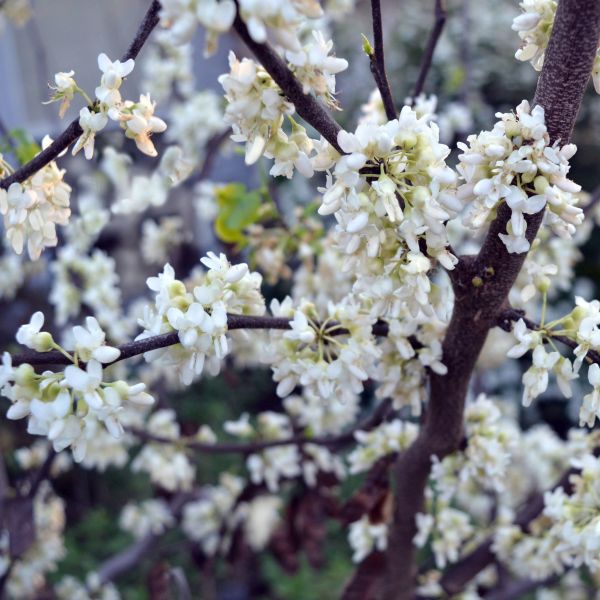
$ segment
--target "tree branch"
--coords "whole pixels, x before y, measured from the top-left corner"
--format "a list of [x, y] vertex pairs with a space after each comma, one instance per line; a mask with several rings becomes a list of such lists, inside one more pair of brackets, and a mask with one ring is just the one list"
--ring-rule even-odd
[[313, 437], [297, 436], [284, 439], [266, 440], [243, 443], [238, 442], [213, 444], [185, 439], [174, 439], [153, 434], [147, 431], [131, 427], [126, 430], [144, 441], [166, 444], [180, 444], [189, 449], [208, 454], [240, 454], [247, 455], [271, 448], [292, 445], [300, 446], [312, 444], [333, 448], [338, 448], [346, 446], [356, 441], [354, 435], [357, 431], [370, 431], [383, 422], [389, 413], [391, 406], [391, 401], [387, 398], [377, 406], [371, 415], [356, 424], [346, 432], [335, 436], [323, 437]]
[[[71, 122], [65, 130], [46, 149], [42, 151], [31, 160], [13, 173], [0, 181], [0, 188], [7, 189], [12, 183], [24, 181], [55, 159], [75, 141], [83, 132], [79, 124], [78, 118]], [[139, 28], [133, 41], [121, 59], [122, 62], [136, 58], [147, 39], [159, 20], [158, 14], [161, 7], [159, 0], [153, 0]]]
[[341, 129], [339, 125], [312, 95], [304, 93], [301, 84], [275, 50], [268, 43], [258, 43], [252, 39], [244, 22], [239, 15], [239, 10], [234, 22], [234, 29], [242, 40], [261, 63], [289, 100], [293, 103], [298, 114], [324, 137], [339, 153], [344, 154], [337, 141], [337, 136]]
[[48, 477], [57, 454], [51, 445], [49, 445], [46, 458], [35, 474], [31, 487], [27, 495], [27, 498], [34, 499], [41, 485]]
[[446, 0], [435, 0], [435, 17], [434, 26], [431, 32], [421, 63], [419, 73], [412, 96], [412, 104], [414, 105], [416, 98], [422, 93], [427, 76], [431, 67], [434, 53], [437, 45], [440, 38], [447, 18], [446, 5]]
[[[106, 365], [115, 363], [154, 350], [174, 345], [180, 343], [177, 331], [170, 332], [126, 343], [118, 347], [121, 353], [118, 359]], [[287, 330], [291, 329], [290, 320], [286, 318], [280, 318], [265, 316], [252, 316], [228, 314], [227, 319], [228, 330], [245, 329], [268, 329]], [[43, 352], [28, 351], [12, 356], [12, 365], [17, 366], [24, 363], [34, 365], [67, 365], [72, 364], [70, 360], [58, 350]], [[379, 320], [372, 326], [373, 335], [385, 337], [388, 333], [388, 323]], [[332, 330], [331, 335], [336, 336], [348, 334], [350, 332], [343, 328]], [[414, 344], [418, 348], [418, 343], [415, 339]], [[331, 322], [332, 327], [336, 324]]]
[[[464, 402], [472, 372], [489, 330], [497, 323], [498, 315], [523, 264], [527, 254], [509, 254], [497, 234], [504, 232], [512, 210], [504, 203], [499, 208], [479, 254], [475, 259], [462, 261], [460, 272], [453, 281], [455, 296], [454, 310], [443, 344], [443, 362], [449, 370], [445, 376], [432, 373], [430, 379], [430, 400], [425, 422], [414, 444], [399, 456], [395, 471], [396, 491], [393, 526], [390, 535], [384, 598], [388, 600], [407, 600], [413, 597], [415, 568], [413, 539], [416, 532], [415, 516], [422, 508], [425, 489], [434, 455], [441, 459], [458, 448], [462, 437]], [[600, 3], [595, 0], [560, 0], [554, 26], [533, 103], [544, 108], [548, 133], [552, 142], [560, 139], [562, 144], [568, 143], [578, 110], [589, 79], [600, 35]], [[535, 238], [543, 217], [541, 212], [528, 217], [527, 238], [530, 242]], [[484, 285], [477, 288], [472, 285], [473, 277], [492, 274], [484, 279]]]
[[395, 108], [395, 104], [387, 76], [385, 65], [381, 8], [380, 0], [372, 0], [371, 3], [374, 43], [374, 54], [369, 55], [371, 71], [380, 92], [386, 115], [388, 120], [393, 120], [397, 118], [397, 113]]

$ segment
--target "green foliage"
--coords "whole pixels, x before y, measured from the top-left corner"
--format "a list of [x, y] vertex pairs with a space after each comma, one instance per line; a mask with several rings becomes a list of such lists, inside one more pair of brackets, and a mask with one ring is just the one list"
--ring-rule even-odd
[[26, 130], [22, 129], [13, 129], [8, 133], [9, 140], [6, 140], [21, 165], [25, 164], [35, 157], [41, 150], [41, 147], [37, 144]]
[[350, 560], [348, 547], [343, 536], [339, 536], [333, 539], [329, 536], [325, 553], [327, 560], [323, 568], [318, 571], [310, 567], [304, 557], [300, 562], [300, 567], [296, 573], [291, 575], [283, 575], [281, 568], [272, 555], [265, 553], [261, 556], [261, 569], [273, 593], [260, 599], [265, 600], [272, 597], [288, 600], [321, 600], [325, 598], [339, 597], [342, 589], [354, 570], [354, 566]]
[[259, 220], [263, 194], [262, 189], [249, 191], [243, 183], [230, 183], [219, 188], [216, 193], [219, 212], [215, 222], [215, 231], [220, 240], [227, 243], [236, 243], [242, 246], [246, 239], [243, 229]]

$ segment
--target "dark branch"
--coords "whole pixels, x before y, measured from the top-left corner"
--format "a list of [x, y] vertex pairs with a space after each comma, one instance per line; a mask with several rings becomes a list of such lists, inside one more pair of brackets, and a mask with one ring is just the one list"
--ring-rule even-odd
[[435, 50], [442, 33], [446, 20], [447, 16], [445, 4], [446, 0], [435, 0], [435, 19], [434, 26], [431, 32], [421, 63], [419, 73], [412, 96], [412, 104], [423, 91], [427, 76], [431, 67]]
[[370, 55], [370, 67], [376, 83], [380, 92], [386, 115], [388, 120], [393, 120], [397, 118], [395, 104], [387, 76], [385, 65], [381, 8], [380, 0], [372, 0], [371, 2], [374, 44], [374, 53]]
[[[79, 119], [74, 119], [51, 145], [37, 155], [31, 160], [13, 173], [0, 181], [0, 188], [7, 189], [12, 183], [24, 181], [55, 159], [75, 141], [83, 132], [79, 124]], [[160, 8], [159, 0], [154, 0], [146, 14], [131, 45], [121, 59], [123, 61], [136, 58], [151, 32], [158, 22], [158, 15]]]
[[337, 141], [337, 136], [341, 128], [337, 123], [313, 96], [304, 93], [301, 84], [275, 50], [268, 44], [255, 42], [250, 35], [245, 24], [238, 14], [234, 22], [234, 28], [238, 35], [261, 63], [289, 100], [293, 103], [298, 114], [324, 137], [338, 152], [343, 153]]
[[28, 493], [28, 498], [34, 499], [42, 483], [48, 478], [55, 458], [57, 454], [54, 450], [51, 445], [48, 448], [47, 455], [44, 461], [36, 473], [32, 482], [31, 487]]
[[312, 444], [337, 449], [352, 444], [355, 440], [354, 434], [358, 431], [369, 431], [376, 427], [384, 421], [390, 411], [391, 403], [388, 399], [377, 406], [373, 413], [344, 433], [335, 436], [323, 437], [312, 437], [299, 436], [283, 439], [256, 441], [244, 443], [238, 442], [213, 444], [183, 439], [173, 439], [153, 434], [138, 428], [128, 428], [127, 431], [144, 441], [165, 444], [180, 444], [189, 449], [208, 454], [238, 454], [247, 455], [271, 448], [276, 447], [293, 445], [300, 446]]
[[[116, 362], [154, 350], [174, 345], [179, 343], [178, 331], [171, 332], [126, 343], [118, 347], [121, 353]], [[245, 329], [272, 329], [287, 330], [291, 329], [289, 319], [264, 316], [252, 316], [228, 314], [227, 318], [228, 330]], [[68, 358], [58, 351], [40, 352], [28, 351], [23, 353], [12, 356], [12, 365], [17, 366], [24, 363], [34, 365], [67, 365], [72, 363]], [[388, 333], [388, 324], [382, 321], [377, 321], [373, 327], [373, 335], [385, 337]], [[344, 335], [349, 333], [347, 329], [340, 328], [333, 331], [331, 335]]]

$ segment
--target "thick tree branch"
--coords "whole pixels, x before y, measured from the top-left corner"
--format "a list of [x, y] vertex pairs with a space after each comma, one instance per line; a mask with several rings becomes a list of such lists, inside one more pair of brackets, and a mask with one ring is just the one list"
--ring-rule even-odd
[[[0, 188], [7, 189], [12, 183], [24, 181], [55, 159], [75, 141], [83, 132], [79, 124], [79, 119], [75, 119], [68, 126], [46, 149], [42, 151], [31, 160], [13, 173], [0, 181]], [[136, 58], [147, 39], [159, 20], [158, 14], [161, 7], [159, 0], [153, 0], [139, 28], [133, 41], [121, 59], [122, 62]]]
[[[462, 436], [464, 403], [471, 375], [490, 328], [497, 323], [498, 315], [523, 264], [527, 254], [508, 254], [498, 234], [505, 231], [511, 211], [504, 203], [498, 210], [496, 218], [491, 225], [479, 255], [473, 260], [463, 261], [460, 272], [453, 282], [455, 297], [454, 310], [443, 345], [443, 362], [449, 370], [445, 376], [432, 373], [430, 380], [430, 400], [425, 422], [414, 444], [398, 458], [396, 469], [396, 493], [393, 525], [390, 536], [384, 596], [386, 600], [402, 600], [412, 598], [415, 572], [413, 538], [416, 532], [415, 516], [422, 508], [425, 488], [429, 475], [432, 455], [441, 458], [458, 449]], [[600, 35], [600, 3], [595, 0], [560, 0], [554, 26], [533, 103], [544, 107], [547, 127], [552, 142], [560, 139], [562, 144], [568, 143], [578, 110], [589, 79]], [[530, 242], [535, 238], [543, 217], [541, 212], [528, 218], [527, 237]], [[475, 276], [481, 277], [485, 284], [476, 288], [472, 282]]]
[[[154, 350], [174, 345], [179, 343], [178, 331], [171, 332], [126, 343], [118, 347], [121, 353], [118, 359], [110, 364]], [[227, 319], [228, 330], [245, 329], [270, 329], [287, 330], [291, 329], [289, 319], [264, 316], [252, 316], [228, 314]], [[60, 352], [56, 351], [42, 352], [29, 351], [12, 355], [12, 365], [17, 366], [24, 363], [34, 365], [68, 365], [72, 362]], [[385, 337], [388, 333], [388, 323], [379, 320], [372, 326], [373, 335]], [[349, 334], [348, 330], [339, 327], [330, 333], [335, 336]], [[419, 344], [415, 339], [414, 343], [417, 348]]]
[[435, 0], [435, 17], [434, 26], [431, 32], [421, 63], [419, 73], [412, 95], [412, 104], [423, 91], [426, 79], [432, 64], [433, 56], [437, 45], [442, 33], [447, 18], [446, 5], [445, 7], [446, 0]]
[[385, 67], [385, 62], [383, 38], [383, 30], [380, 0], [372, 0], [371, 2], [374, 44], [374, 53], [369, 56], [370, 60], [370, 67], [376, 83], [380, 92], [386, 115], [388, 120], [393, 120], [397, 118], [397, 113], [395, 107], [395, 103], [392, 94]]
[[301, 84], [275, 50], [268, 43], [258, 43], [252, 39], [244, 22], [238, 14], [234, 22], [234, 29], [242, 40], [261, 63], [289, 100], [293, 103], [298, 114], [324, 137], [338, 152], [343, 153], [337, 141], [337, 136], [341, 128], [338, 124], [312, 95], [304, 93]]

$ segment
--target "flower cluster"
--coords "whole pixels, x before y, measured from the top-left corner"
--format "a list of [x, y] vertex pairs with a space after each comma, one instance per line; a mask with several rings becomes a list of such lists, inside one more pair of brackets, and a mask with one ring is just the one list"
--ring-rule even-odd
[[299, 51], [287, 51], [285, 55], [294, 73], [303, 86], [303, 90], [305, 94], [313, 92], [329, 106], [338, 108], [335, 98], [336, 86], [335, 76], [348, 68], [348, 62], [344, 59], [329, 55], [333, 46], [333, 40], [326, 41], [321, 31], [313, 31], [313, 39]]
[[573, 462], [573, 466], [580, 471], [570, 477], [571, 492], [567, 492], [561, 487], [544, 494], [544, 515], [552, 520], [552, 532], [557, 544], [555, 552], [567, 566], [585, 565], [596, 573], [600, 567], [600, 559], [598, 555], [598, 527], [600, 523], [599, 479], [600, 471], [600, 459], [593, 455], [588, 454]]
[[358, 394], [363, 390], [363, 383], [368, 377], [379, 354], [372, 333], [373, 320], [360, 312], [359, 306], [349, 301], [328, 307], [327, 313], [320, 315], [314, 304], [305, 301], [295, 310], [289, 296], [281, 303], [275, 300], [270, 304], [274, 316], [290, 318], [291, 331], [271, 334], [272, 341], [264, 361], [272, 366], [274, 380], [278, 382], [277, 393], [282, 399], [291, 394], [297, 385], [302, 385], [306, 396], [318, 398], [324, 403], [339, 402], [345, 405], [347, 410], [355, 410]]
[[556, 233], [564, 237], [570, 237], [583, 219], [582, 210], [577, 207], [578, 198], [573, 194], [580, 191], [580, 187], [568, 179], [569, 161], [577, 149], [572, 143], [559, 147], [557, 142], [551, 146], [545, 124], [543, 107], [537, 106], [532, 109], [527, 101], [523, 101], [517, 108], [515, 113], [496, 113], [499, 119], [492, 130], [469, 136], [466, 144], [459, 142], [458, 146], [463, 152], [459, 157], [458, 171], [464, 183], [458, 188], [457, 197], [468, 206], [463, 221], [470, 229], [479, 229], [492, 219], [499, 205], [505, 202], [512, 210], [506, 233], [498, 234], [510, 253], [522, 253], [529, 250], [530, 244], [526, 237], [527, 222], [524, 216], [535, 214], [548, 207], [547, 217], [548, 223]]
[[415, 440], [418, 432], [418, 425], [398, 419], [385, 423], [370, 431], [357, 431], [354, 435], [358, 445], [348, 456], [351, 474], [368, 471], [378, 459], [393, 453], [397, 453], [406, 448]]
[[[4, 217], [4, 226], [8, 242], [16, 254], [22, 254], [25, 243], [31, 260], [37, 260], [46, 247], [53, 247], [57, 245], [56, 225], [67, 225], [71, 213], [70, 206], [71, 187], [63, 179], [65, 171], [58, 168], [53, 160], [23, 183], [13, 182], [7, 190], [0, 188], [0, 212]], [[47, 136], [41, 145], [45, 148], [52, 142]]]
[[367, 122], [359, 125], [355, 133], [339, 132], [337, 141], [346, 155], [333, 157], [327, 144], [318, 155], [319, 168], [333, 168], [333, 177], [328, 177], [319, 214], [334, 214], [337, 221], [335, 233], [338, 248], [345, 254], [344, 268], [355, 273], [356, 279], [353, 291], [361, 303], [375, 318], [396, 318], [408, 311], [414, 317], [422, 313], [432, 317], [434, 288], [428, 275], [437, 261], [448, 269], [453, 269], [457, 259], [449, 252], [446, 222], [457, 214], [460, 205], [454, 195], [455, 173], [444, 163], [450, 149], [439, 143], [437, 126], [424, 117], [420, 117], [409, 107], [404, 107], [398, 119], [379, 125]]
[[147, 472], [154, 483], [169, 491], [184, 490], [190, 490], [195, 478], [195, 469], [187, 455], [177, 443], [181, 433], [179, 425], [176, 420], [175, 411], [164, 409], [155, 412], [150, 416], [146, 424], [146, 430], [151, 434], [169, 440], [173, 440], [173, 444], [157, 443], [146, 443], [132, 463], [131, 468], [133, 472]]
[[441, 361], [442, 351], [440, 339], [446, 326], [443, 321], [420, 314], [417, 318], [388, 319], [388, 335], [379, 341], [378, 347], [382, 355], [376, 366], [375, 379], [379, 384], [375, 394], [380, 398], [393, 398], [395, 408], [410, 406], [413, 416], [419, 416], [424, 398], [424, 383], [427, 368], [436, 373], [443, 375], [448, 371]]
[[183, 230], [184, 226], [183, 219], [177, 215], [172, 217], [163, 217], [158, 223], [151, 219], [145, 220], [142, 224], [142, 230], [141, 251], [144, 261], [149, 264], [164, 264], [168, 259], [171, 252], [178, 246], [185, 241], [186, 237]]
[[[299, 39], [299, 28], [308, 18], [315, 19], [322, 16], [322, 10], [318, 0], [273, 0], [267, 3], [250, 0], [240, 0], [238, 5], [240, 18], [246, 23], [250, 35], [255, 42], [262, 43], [267, 41], [267, 37], [272, 38], [277, 45], [289, 50], [298, 51], [301, 46]], [[209, 56], [216, 51], [219, 36], [230, 29], [236, 16], [236, 4], [231, 0], [167, 0], [162, 3], [161, 22], [168, 32], [171, 42], [176, 45], [189, 42], [193, 36], [199, 23], [206, 29], [205, 55]]]
[[166, 28], [170, 42], [175, 45], [181, 45], [190, 42], [199, 24], [206, 28], [205, 55], [209, 56], [215, 52], [219, 35], [228, 31], [232, 26], [236, 13], [236, 7], [233, 0], [167, 0], [162, 2], [160, 16], [162, 26]]
[[158, 499], [148, 499], [138, 505], [130, 503], [125, 506], [121, 513], [119, 521], [120, 526], [123, 530], [132, 534], [136, 539], [140, 539], [149, 534], [159, 535], [174, 525], [174, 518], [171, 511], [165, 501]]
[[[93, 157], [96, 134], [106, 127], [109, 119], [119, 122], [125, 131], [126, 137], [133, 139], [141, 152], [150, 156], [156, 156], [157, 152], [150, 138], [153, 133], [166, 131], [166, 123], [161, 119], [154, 115], [155, 103], [151, 101], [149, 95], [141, 95], [138, 102], [122, 100], [120, 89], [124, 78], [132, 72], [135, 64], [133, 58], [122, 63], [118, 60], [112, 62], [105, 53], [98, 55], [98, 65], [103, 74], [99, 86], [95, 88], [96, 104], [89, 101], [89, 106], [82, 108], [79, 114], [79, 124], [83, 132], [77, 141], [72, 151], [75, 156], [82, 148], [88, 161]], [[71, 91], [79, 89], [73, 80], [69, 80], [68, 84]], [[60, 94], [64, 101], [66, 92], [60, 90]]]
[[436, 564], [439, 569], [443, 569], [448, 563], [456, 562], [459, 556], [459, 552], [465, 540], [469, 539], [475, 530], [469, 521], [469, 516], [463, 511], [448, 506], [444, 506], [436, 510], [435, 515], [419, 513], [416, 518], [417, 527], [418, 531], [414, 539], [414, 544], [421, 548], [430, 540]]
[[538, 72], [542, 69], [545, 51], [549, 41], [553, 26], [557, 5], [556, 0], [523, 0], [519, 3], [522, 13], [513, 19], [512, 29], [517, 32], [523, 43], [517, 52], [514, 57], [521, 61], [529, 61]]
[[246, 164], [253, 164], [262, 156], [269, 141], [275, 139], [282, 126], [284, 116], [294, 113], [294, 106], [285, 99], [280, 90], [266, 70], [251, 59], [245, 58], [238, 60], [232, 50], [229, 54], [230, 73], [221, 75], [218, 80], [224, 90], [227, 103], [225, 114], [225, 121], [232, 126], [233, 132], [232, 139], [237, 142], [246, 142]]
[[163, 272], [156, 277], [148, 278], [147, 285], [156, 295], [154, 307], [146, 307], [144, 315], [138, 322], [145, 330], [135, 339], [142, 339], [176, 330], [181, 344], [148, 352], [144, 355], [147, 361], [156, 361], [163, 366], [175, 368], [183, 384], [188, 385], [203, 372], [204, 366], [213, 375], [219, 373], [221, 361], [228, 352], [227, 331], [227, 313], [258, 315], [264, 314], [264, 301], [260, 293], [261, 277], [258, 273], [250, 273], [246, 264], [231, 265], [224, 254], [217, 256], [211, 252], [200, 261], [208, 269], [193, 289], [193, 293], [188, 291], [184, 283], [176, 279], [174, 271], [170, 265], [165, 265]]
[[387, 548], [388, 525], [384, 522], [374, 523], [365, 515], [359, 520], [352, 523], [349, 528], [348, 540], [353, 552], [352, 560], [355, 562], [360, 562], [375, 550], [382, 552]]
[[[519, 358], [528, 351], [532, 350], [532, 365], [523, 375], [523, 403], [526, 407], [537, 397], [546, 391], [548, 387], [550, 371], [554, 374], [561, 393], [568, 399], [572, 396], [571, 381], [578, 379], [581, 367], [590, 352], [600, 352], [600, 302], [596, 300], [589, 302], [580, 297], [576, 297], [576, 306], [570, 313], [558, 319], [544, 324], [539, 331], [529, 330], [523, 318], [516, 322], [512, 332], [518, 342], [506, 354], [512, 358]], [[600, 367], [595, 363], [588, 368], [588, 381], [594, 390], [584, 396], [579, 414], [580, 426], [593, 427], [596, 419], [600, 419]], [[577, 344], [573, 350], [575, 357], [573, 361], [563, 356], [555, 349], [549, 352], [545, 348], [546, 341], [552, 342], [552, 336], [563, 335]]]
[[[270, 492], [277, 492], [284, 481], [302, 477], [307, 485], [311, 487], [316, 486], [318, 472], [334, 474], [337, 478], [343, 477], [345, 473], [342, 461], [325, 448], [317, 445], [306, 443], [301, 448], [296, 444], [288, 444], [274, 445], [249, 455], [246, 461], [251, 481], [255, 484], [264, 483]], [[225, 422], [225, 431], [232, 435], [258, 443], [281, 440], [290, 440], [295, 435], [289, 415], [268, 411], [259, 413], [256, 422], [256, 427], [252, 426], [246, 413], [237, 421]]]
[[[244, 484], [243, 480], [224, 472], [220, 477], [219, 485], [204, 488], [204, 498], [186, 504], [183, 511], [183, 518], [182, 527], [184, 532], [190, 539], [199, 544], [205, 555], [211, 556], [220, 550], [226, 551], [231, 538], [231, 528], [237, 524], [235, 518], [235, 510], [238, 498], [243, 490]], [[228, 533], [223, 536], [223, 529]], [[228, 527], [223, 527], [225, 523]]]
[[[122, 436], [123, 429], [119, 416], [124, 404], [130, 402], [145, 406], [152, 403], [153, 399], [146, 391], [143, 382], [132, 386], [121, 380], [108, 383], [103, 381], [103, 364], [112, 362], [120, 356], [120, 349], [106, 345], [104, 332], [94, 317], [89, 317], [86, 322], [87, 327], [73, 327], [74, 349], [70, 354], [54, 341], [50, 333], [41, 330], [44, 323], [44, 313], [38, 312], [33, 315], [29, 324], [20, 327], [16, 336], [18, 342], [38, 352], [57, 349], [74, 363], [61, 372], [44, 371], [40, 376], [28, 363], [13, 368], [10, 355], [5, 352], [0, 379], [2, 386], [2, 394], [13, 402], [7, 412], [8, 419], [19, 419], [28, 417], [28, 433], [47, 436], [57, 452], [71, 446], [76, 462], [81, 462], [85, 457], [88, 440], [94, 436], [96, 422], [101, 422], [114, 438]], [[85, 369], [78, 365], [80, 360], [87, 363]]]
[[115, 260], [99, 249], [95, 249], [91, 255], [82, 254], [73, 245], [65, 245], [58, 251], [56, 260], [51, 265], [53, 281], [49, 299], [56, 312], [56, 321], [59, 326], [65, 325], [69, 320], [78, 316], [83, 306], [90, 308], [98, 320], [110, 333], [115, 340], [120, 341], [127, 335], [129, 327], [125, 327], [122, 317], [121, 294], [118, 286], [119, 278], [117, 274]]
[[55, 494], [48, 483], [44, 482], [34, 499], [31, 529], [34, 536], [31, 544], [24, 552], [17, 557], [11, 552], [10, 541], [11, 535], [9, 530], [3, 528], [0, 534], [0, 572], [6, 579], [6, 596], [12, 598], [32, 598], [38, 596], [46, 583], [46, 574], [56, 570], [58, 563], [67, 554], [63, 537], [65, 525], [65, 508], [64, 501]]

